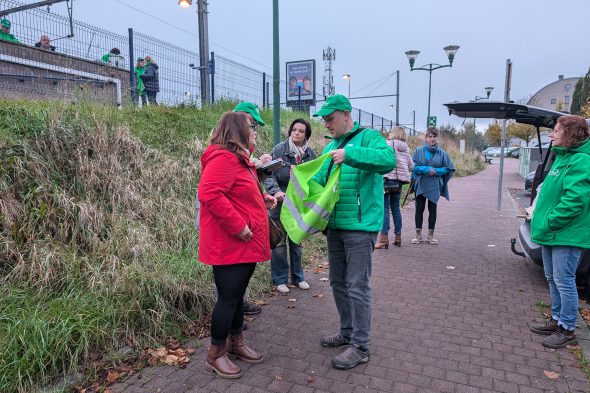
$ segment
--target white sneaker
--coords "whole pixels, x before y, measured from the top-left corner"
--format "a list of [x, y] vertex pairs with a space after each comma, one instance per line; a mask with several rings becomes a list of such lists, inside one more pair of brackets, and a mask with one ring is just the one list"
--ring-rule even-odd
[[281, 293], [289, 293], [290, 291], [286, 284], [281, 284], [277, 286], [277, 290]]
[[310, 288], [310, 286], [306, 281], [302, 281], [297, 284], [300, 289], [305, 290], [306, 290]]

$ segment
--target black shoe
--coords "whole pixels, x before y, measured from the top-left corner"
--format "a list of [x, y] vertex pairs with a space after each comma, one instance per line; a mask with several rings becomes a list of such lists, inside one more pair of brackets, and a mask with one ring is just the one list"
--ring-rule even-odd
[[346, 337], [344, 337], [339, 333], [329, 336], [325, 336], [321, 338], [321, 345], [325, 347], [337, 347], [345, 345], [349, 345], [350, 339]]
[[332, 363], [335, 368], [340, 369], [349, 369], [361, 364], [367, 363], [369, 360], [369, 353], [368, 349], [362, 349], [354, 345], [349, 345], [343, 352], [336, 356], [332, 358]]
[[561, 326], [557, 326], [557, 331], [553, 334], [543, 339], [542, 345], [549, 348], [554, 349], [560, 349], [565, 347], [568, 345], [573, 345], [577, 344], [577, 342], [574, 330], [569, 331], [565, 329]]
[[551, 318], [543, 324], [531, 325], [530, 330], [532, 332], [536, 334], [543, 335], [551, 335], [557, 331], [557, 321], [552, 318]]
[[260, 306], [249, 302], [244, 302], [243, 307], [243, 314], [246, 315], [252, 315], [261, 313], [262, 309]]

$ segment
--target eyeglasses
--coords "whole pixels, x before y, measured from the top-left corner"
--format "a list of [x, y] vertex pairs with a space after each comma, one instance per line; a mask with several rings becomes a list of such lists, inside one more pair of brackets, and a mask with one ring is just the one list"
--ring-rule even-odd
[[250, 124], [249, 126], [252, 131], [256, 132], [257, 130], [257, 125], [255, 124]]

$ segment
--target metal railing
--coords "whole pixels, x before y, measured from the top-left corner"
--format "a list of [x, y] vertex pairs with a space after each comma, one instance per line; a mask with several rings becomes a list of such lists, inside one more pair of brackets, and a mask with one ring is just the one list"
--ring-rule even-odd
[[[168, 105], [190, 104], [201, 105], [200, 94], [199, 59], [198, 53], [130, 29], [128, 36], [117, 34], [82, 22], [72, 21], [67, 17], [43, 8], [36, 8], [11, 14], [7, 16], [12, 22], [12, 33], [25, 45], [34, 46], [43, 34], [48, 36], [56, 52], [80, 59], [100, 62], [102, 57], [116, 47], [121, 51], [115, 67], [129, 71], [138, 57], [151, 56], [159, 68], [159, 87], [158, 102]], [[273, 102], [273, 76], [260, 71], [223, 56], [212, 54], [214, 72], [210, 74], [212, 81], [212, 100], [227, 99], [253, 102], [259, 106], [271, 107]], [[354, 118], [364, 127], [389, 130], [394, 125], [393, 121], [356, 108], [352, 111]], [[24, 3], [14, 0], [0, 0], [0, 10], [21, 6]], [[281, 106], [286, 104], [286, 83], [281, 79]], [[0, 78], [7, 78], [0, 73]]]

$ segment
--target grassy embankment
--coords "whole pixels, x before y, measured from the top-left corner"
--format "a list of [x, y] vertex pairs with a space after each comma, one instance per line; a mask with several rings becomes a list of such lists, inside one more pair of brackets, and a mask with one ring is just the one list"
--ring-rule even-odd
[[[3, 100], [0, 107], [0, 308], [0, 392], [30, 391], [33, 387], [49, 383], [57, 376], [75, 370], [88, 361], [90, 354], [113, 352], [125, 345], [140, 348], [171, 336], [179, 337], [209, 312], [214, 301], [210, 269], [197, 262], [197, 235], [194, 229], [194, 197], [200, 171], [198, 158], [204, 149], [209, 132], [223, 112], [232, 108], [232, 103], [221, 103], [206, 109], [152, 107], [141, 110], [131, 108], [120, 111], [105, 107]], [[321, 259], [326, 253], [324, 238], [317, 236], [306, 243], [305, 261]], [[270, 289], [268, 264], [260, 264], [251, 286], [253, 294]], [[272, 144], [271, 112], [264, 111], [263, 116], [268, 125], [258, 132], [259, 151], [270, 151]], [[320, 152], [326, 141], [322, 132], [315, 132], [311, 144]], [[299, 114], [286, 112], [282, 114], [283, 129]]]

